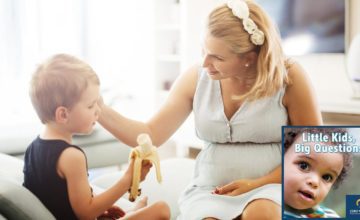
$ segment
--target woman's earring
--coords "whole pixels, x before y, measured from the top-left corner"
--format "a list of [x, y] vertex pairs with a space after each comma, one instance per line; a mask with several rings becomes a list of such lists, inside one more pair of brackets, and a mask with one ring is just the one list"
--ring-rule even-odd
[[245, 67], [249, 67], [249, 63], [247, 63], [246, 62]]

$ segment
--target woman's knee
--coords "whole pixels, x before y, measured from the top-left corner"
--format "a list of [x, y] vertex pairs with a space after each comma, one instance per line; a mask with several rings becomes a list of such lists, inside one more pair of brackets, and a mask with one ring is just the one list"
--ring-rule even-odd
[[254, 201], [247, 205], [242, 214], [242, 220], [276, 220], [281, 219], [281, 209], [279, 205], [269, 200], [265, 199], [260, 199]]
[[163, 220], [162, 219], [166, 220], [170, 219], [171, 214], [170, 213], [170, 209], [167, 203], [163, 201], [160, 201], [153, 204], [153, 205], [155, 210], [158, 210], [159, 215], [159, 219]]

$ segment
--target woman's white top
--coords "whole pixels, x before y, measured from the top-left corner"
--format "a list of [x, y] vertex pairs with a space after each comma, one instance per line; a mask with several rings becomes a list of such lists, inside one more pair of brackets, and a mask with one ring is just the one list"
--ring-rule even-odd
[[287, 109], [281, 104], [286, 88], [280, 89], [275, 95], [250, 102], [245, 101], [229, 121], [224, 112], [224, 106], [222, 98], [220, 81], [210, 79], [206, 71], [201, 69], [193, 102], [193, 109], [197, 137], [204, 141], [204, 147], [197, 157], [194, 175], [191, 183], [183, 193], [179, 200], [181, 215], [177, 218], [189, 220], [211, 217], [219, 219], [232, 219], [240, 215], [247, 204], [256, 199], [267, 199], [281, 205], [281, 184], [269, 184], [237, 196], [230, 196], [211, 194], [215, 187], [224, 185], [236, 180], [257, 178], [265, 175], [281, 165], [281, 126], [287, 125], [288, 119]]

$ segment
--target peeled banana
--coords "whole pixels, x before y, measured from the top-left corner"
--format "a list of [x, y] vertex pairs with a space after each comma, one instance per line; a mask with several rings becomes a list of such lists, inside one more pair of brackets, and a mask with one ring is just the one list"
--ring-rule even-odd
[[151, 162], [155, 165], [156, 171], [157, 180], [160, 184], [162, 180], [162, 178], [160, 170], [160, 162], [156, 147], [152, 145], [152, 142], [148, 134], [143, 133], [143, 134], [138, 135], [137, 140], [138, 146], [136, 147], [131, 150], [129, 160], [135, 159], [134, 160], [134, 165], [132, 182], [129, 194], [129, 199], [131, 202], [135, 201], [136, 197], [139, 196], [140, 192], [139, 188], [141, 173], [142, 166], [142, 162], [143, 160], [147, 160]]

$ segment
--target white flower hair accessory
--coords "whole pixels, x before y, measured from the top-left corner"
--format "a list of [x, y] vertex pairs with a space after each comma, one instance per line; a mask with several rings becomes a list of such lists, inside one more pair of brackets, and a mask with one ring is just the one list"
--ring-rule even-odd
[[244, 1], [240, 0], [232, 0], [228, 1], [227, 6], [231, 9], [233, 14], [237, 17], [242, 20], [242, 23], [244, 28], [247, 33], [249, 33], [251, 42], [256, 45], [262, 45], [264, 42], [265, 38], [264, 33], [260, 30], [258, 28], [254, 21], [249, 17], [249, 9], [247, 5]]

